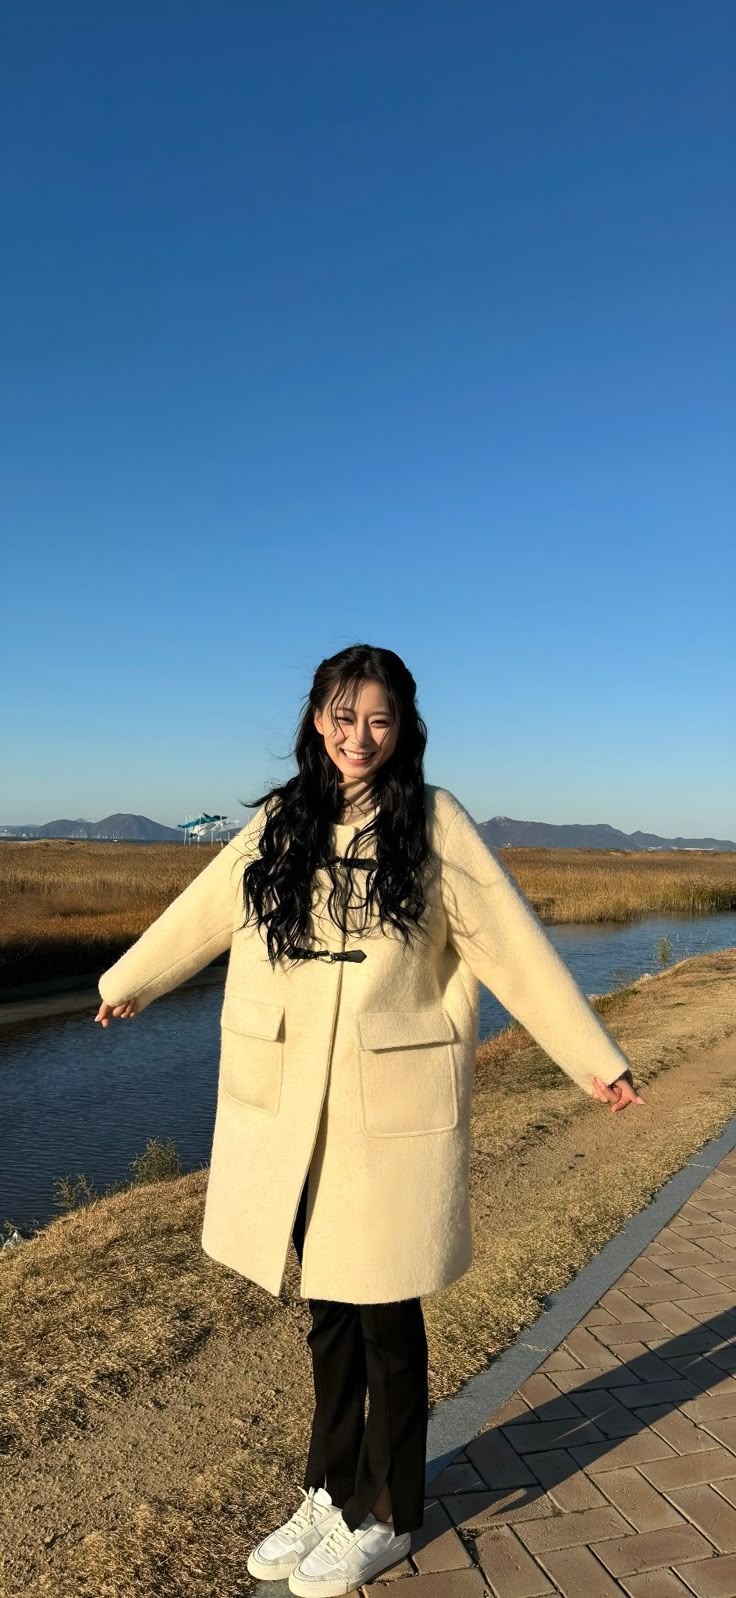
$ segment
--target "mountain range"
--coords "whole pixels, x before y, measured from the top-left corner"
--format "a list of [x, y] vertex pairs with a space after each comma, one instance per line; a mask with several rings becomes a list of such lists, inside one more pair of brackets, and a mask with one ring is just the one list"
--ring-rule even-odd
[[494, 847], [550, 847], [637, 851], [703, 849], [717, 851], [735, 851], [736, 845], [733, 841], [706, 837], [679, 837], [669, 838], [639, 830], [628, 834], [606, 823], [574, 824], [558, 824], [519, 820], [506, 816], [496, 816], [483, 823], [479, 823], [479, 828], [487, 843]]
[[[628, 834], [606, 823], [562, 824], [520, 820], [498, 815], [478, 825], [485, 840], [492, 847], [584, 848], [589, 849], [634, 851], [702, 849], [716, 851], [736, 851], [736, 843], [724, 839], [683, 837], [668, 838], [639, 830]], [[0, 824], [0, 841], [3, 837], [140, 842], [167, 842], [184, 843], [184, 833], [139, 815], [118, 813], [97, 821], [59, 819], [43, 824]], [[249, 818], [244, 816], [243, 826]]]

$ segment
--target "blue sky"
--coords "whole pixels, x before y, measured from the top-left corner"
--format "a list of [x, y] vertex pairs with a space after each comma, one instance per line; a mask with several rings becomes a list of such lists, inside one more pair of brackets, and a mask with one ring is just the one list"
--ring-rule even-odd
[[317, 661], [358, 639], [394, 648], [413, 670], [429, 734], [426, 779], [452, 789], [480, 821], [494, 814], [736, 838], [734, 436], [736, 418], [735, 7], [720, 0], [521, 1], [343, 0], [7, 1], [0, 22], [2, 277], [3, 678], [2, 823], [136, 811], [172, 825], [202, 807], [245, 817], [239, 804], [294, 771], [289, 747]]

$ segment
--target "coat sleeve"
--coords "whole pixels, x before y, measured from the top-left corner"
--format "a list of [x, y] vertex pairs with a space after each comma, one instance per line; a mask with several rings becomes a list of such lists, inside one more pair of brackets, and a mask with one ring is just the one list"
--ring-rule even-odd
[[248, 823], [165, 909], [113, 965], [103, 972], [97, 984], [102, 1000], [114, 1006], [135, 996], [138, 1014], [153, 1000], [178, 986], [230, 947], [234, 928], [239, 922], [239, 910], [242, 905], [242, 873], [245, 857], [251, 858], [250, 842], [263, 812], [263, 806]]
[[459, 807], [445, 832], [442, 848], [442, 896], [448, 927], [448, 939], [477, 979], [489, 989], [553, 1059], [591, 1097], [593, 1074], [609, 1085], [631, 1067], [628, 1060], [577, 983], [545, 931], [535, 910], [494, 852], [489, 848], [468, 812], [456, 801]]

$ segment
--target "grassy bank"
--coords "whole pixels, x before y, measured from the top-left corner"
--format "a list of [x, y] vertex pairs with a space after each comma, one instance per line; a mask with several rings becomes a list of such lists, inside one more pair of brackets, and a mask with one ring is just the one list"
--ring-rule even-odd
[[[101, 971], [128, 947], [212, 858], [220, 846], [187, 849], [169, 844], [144, 846], [59, 840], [30, 840], [25, 842], [5, 841], [0, 848], [0, 892], [5, 914], [0, 960], [0, 991], [34, 982]], [[498, 852], [543, 920], [549, 923], [629, 921], [651, 914], [678, 912], [697, 914], [736, 909], [736, 853], [687, 852], [633, 854], [617, 851], [536, 849], [511, 849]]]
[[[292, 1250], [280, 1300], [208, 1258], [199, 1246], [206, 1171], [131, 1189], [60, 1218], [0, 1263], [0, 1445], [5, 1480], [0, 1501], [0, 1594], [9, 1598], [234, 1598], [253, 1589], [244, 1564], [250, 1545], [293, 1510], [298, 1499], [312, 1406], [308, 1305], [300, 1298], [298, 1264]], [[432, 1403], [452, 1393], [535, 1319], [545, 1294], [557, 1290], [736, 1110], [736, 948], [693, 958], [595, 1002], [632, 1062], [645, 1105], [615, 1116], [580, 1092], [515, 1023], [478, 1050], [471, 1172], [475, 1257], [470, 1271], [447, 1291], [425, 1299]]]

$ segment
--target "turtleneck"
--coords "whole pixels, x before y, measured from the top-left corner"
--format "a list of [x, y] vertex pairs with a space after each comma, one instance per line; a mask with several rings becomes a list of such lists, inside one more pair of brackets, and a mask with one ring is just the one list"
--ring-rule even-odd
[[373, 777], [360, 773], [353, 777], [345, 778], [341, 781], [340, 788], [343, 800], [342, 824], [361, 821], [372, 816], [376, 806]]

